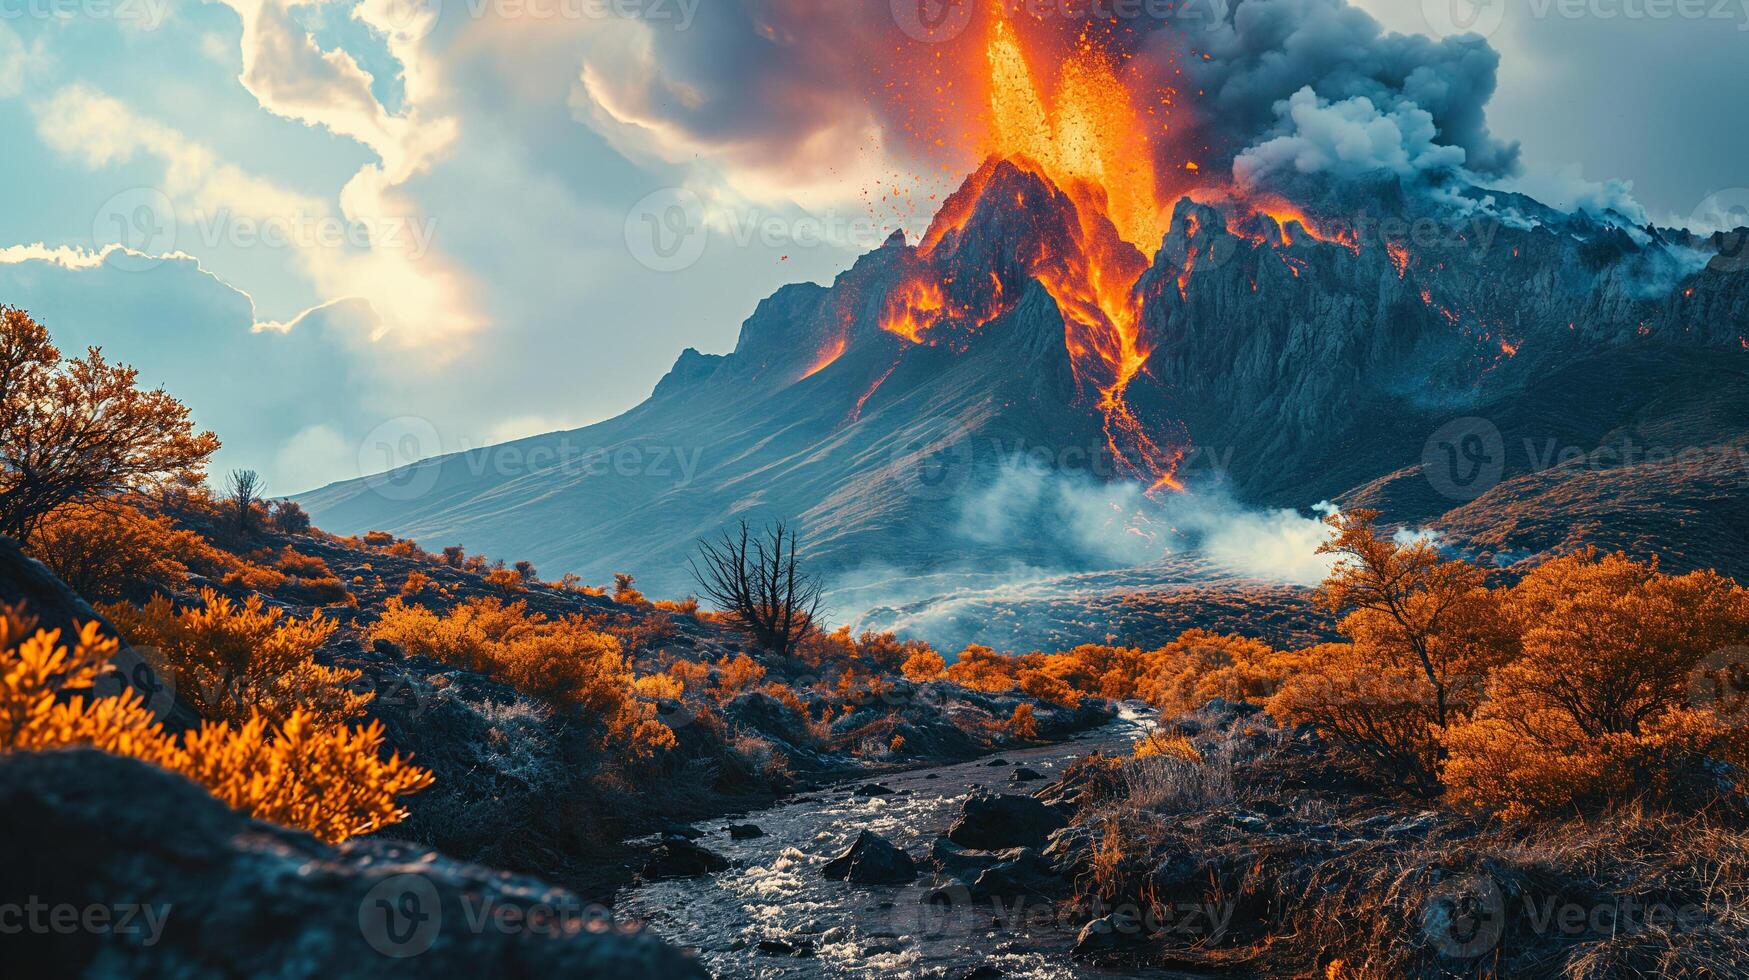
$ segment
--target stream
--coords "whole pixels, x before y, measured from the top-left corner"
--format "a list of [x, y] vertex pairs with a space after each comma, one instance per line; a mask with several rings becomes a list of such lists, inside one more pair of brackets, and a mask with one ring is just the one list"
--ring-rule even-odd
[[[1002, 753], [959, 764], [889, 774], [830, 787], [743, 818], [700, 823], [705, 835], [698, 843], [728, 858], [734, 866], [716, 875], [636, 884], [619, 894], [616, 915], [641, 921], [672, 944], [693, 950], [713, 976], [773, 978], [836, 976], [962, 977], [982, 966], [995, 967], [1003, 977], [1058, 978], [1111, 975], [1071, 962], [1069, 953], [1082, 920], [1036, 900], [1009, 924], [997, 923], [994, 906], [978, 905], [946, 912], [923, 901], [938, 885], [951, 883], [928, 872], [908, 887], [857, 885], [823, 878], [819, 867], [846, 850], [862, 829], [873, 831], [909, 853], [922, 867], [934, 840], [949, 830], [966, 795], [977, 789], [1028, 795], [1056, 777], [1067, 763], [1096, 749], [1124, 750], [1152, 725], [1150, 716], [1125, 709], [1118, 719], [1071, 742]], [[766, 835], [748, 840], [730, 840], [727, 824], [752, 823]], [[851, 792], [870, 780], [892, 789], [893, 795], [860, 798]], [[1022, 765], [1043, 775], [1044, 779], [1015, 785], [1009, 779]]]

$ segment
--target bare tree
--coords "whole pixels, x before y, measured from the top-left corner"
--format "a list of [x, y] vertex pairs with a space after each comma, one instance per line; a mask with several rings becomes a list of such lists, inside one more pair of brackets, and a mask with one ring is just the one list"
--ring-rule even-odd
[[731, 615], [760, 646], [788, 658], [798, 644], [817, 628], [816, 619], [821, 607], [823, 589], [820, 580], [799, 570], [797, 556], [799, 545], [797, 534], [780, 520], [755, 534], [743, 520], [736, 534], [725, 530], [717, 540], [700, 541], [698, 558], [688, 563], [704, 597]]
[[254, 507], [261, 497], [265, 484], [256, 470], [240, 469], [230, 472], [228, 483], [231, 499], [237, 510], [239, 527], [244, 533], [249, 531]]

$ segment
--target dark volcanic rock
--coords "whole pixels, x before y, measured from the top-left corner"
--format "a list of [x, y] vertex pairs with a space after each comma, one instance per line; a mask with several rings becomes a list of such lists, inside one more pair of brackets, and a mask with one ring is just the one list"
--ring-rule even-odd
[[853, 791], [852, 795], [856, 797], [865, 798], [893, 795], [896, 791], [881, 784], [870, 783], [862, 786]]
[[1015, 847], [1043, 847], [1051, 833], [1066, 826], [1068, 822], [1059, 811], [1031, 797], [979, 793], [965, 800], [961, 815], [949, 831], [950, 840], [964, 847], [987, 850], [997, 850]]
[[1075, 958], [1098, 962], [1126, 958], [1146, 949], [1148, 942], [1143, 925], [1135, 916], [1127, 912], [1116, 912], [1087, 923], [1078, 934], [1072, 953]]
[[731, 840], [743, 840], [759, 838], [764, 836], [763, 829], [753, 824], [730, 824], [727, 829]]
[[[706, 976], [698, 965], [650, 936], [588, 929], [587, 907], [578, 897], [534, 879], [510, 876], [389, 841], [361, 839], [330, 847], [304, 833], [251, 820], [231, 810], [185, 779], [142, 763], [87, 750], [0, 755], [0, 860], [8, 902], [33, 900], [48, 909], [107, 909], [103, 929], [27, 930], [4, 938], [5, 973], [16, 976], [303, 977], [343, 980], [400, 976]], [[469, 928], [483, 912], [528, 924], [527, 929]]]
[[1052, 898], [1061, 894], [1067, 887], [1067, 881], [1055, 873], [1051, 863], [1032, 848], [1021, 848], [1001, 853], [999, 861], [982, 872], [971, 886], [971, 893], [975, 899], [1025, 897]]
[[849, 851], [822, 867], [821, 874], [828, 878], [863, 884], [907, 884], [915, 880], [918, 874], [914, 861], [904, 852], [876, 834], [866, 830], [861, 832]]
[[1016, 784], [1041, 780], [1045, 778], [1042, 773], [1027, 767], [1018, 767], [1010, 774], [1009, 782]]
[[680, 836], [665, 836], [640, 874], [647, 880], [694, 877], [726, 870], [730, 865], [727, 859]]

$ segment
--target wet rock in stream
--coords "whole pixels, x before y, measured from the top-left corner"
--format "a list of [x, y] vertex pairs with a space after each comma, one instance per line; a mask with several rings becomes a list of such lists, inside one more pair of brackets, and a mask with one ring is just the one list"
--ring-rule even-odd
[[861, 832], [849, 850], [823, 867], [820, 873], [828, 878], [862, 884], [903, 885], [916, 880], [918, 873], [916, 865], [910, 856], [878, 835], [866, 830]]

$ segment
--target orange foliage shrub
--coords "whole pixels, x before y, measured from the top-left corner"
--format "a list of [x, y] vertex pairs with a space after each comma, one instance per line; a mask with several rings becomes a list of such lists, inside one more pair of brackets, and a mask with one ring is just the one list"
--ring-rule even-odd
[[224, 575], [221, 581], [224, 585], [260, 593], [273, 593], [285, 585], [288, 577], [278, 570], [241, 561], [238, 566]]
[[1015, 738], [1030, 740], [1038, 738], [1038, 730], [1033, 705], [1024, 703], [1016, 706], [1006, 725], [1007, 732]]
[[275, 724], [284, 724], [300, 708], [319, 723], [334, 724], [360, 715], [373, 695], [352, 691], [361, 678], [361, 672], [318, 666], [311, 657], [332, 636], [335, 624], [318, 616], [307, 620], [286, 617], [282, 609], [266, 607], [258, 595], [240, 605], [207, 588], [199, 594], [204, 607], [177, 610], [167, 599], [158, 596], [142, 608], [120, 603], [101, 609], [131, 643], [174, 683], [176, 692], [205, 719], [244, 724], [258, 711]]
[[0, 752], [83, 746], [147, 761], [184, 774], [231, 806], [254, 817], [302, 829], [332, 843], [373, 831], [405, 818], [399, 799], [432, 784], [431, 774], [396, 756], [381, 759], [381, 725], [353, 728], [319, 722], [303, 710], [296, 710], [277, 728], [255, 713], [237, 730], [211, 720], [179, 742], [165, 734], [134, 690], [128, 687], [116, 696], [91, 698], [77, 692], [89, 690], [118, 648], [117, 641], [100, 636], [95, 622], [84, 626], [70, 649], [60, 642], [60, 631], [38, 631], [14, 609], [0, 607]]
[[432, 585], [433, 579], [424, 573], [415, 570], [409, 573], [399, 591], [399, 595], [404, 598], [409, 598], [417, 595]]
[[1063, 681], [1042, 670], [1029, 668], [1018, 671], [1018, 682], [1022, 691], [1031, 696], [1045, 702], [1062, 705], [1069, 705], [1079, 702], [1079, 697], [1073, 689]]
[[1138, 693], [1155, 704], [1168, 717], [1194, 712], [1215, 698], [1262, 703], [1274, 694], [1286, 671], [1275, 651], [1265, 644], [1245, 637], [1220, 635], [1198, 629], [1188, 630], [1173, 642], [1148, 656], [1155, 664], [1151, 675], [1140, 682]]
[[1741, 759], [1749, 721], [1734, 703], [1723, 713], [1696, 695], [1715, 656], [1749, 643], [1749, 591], [1709, 571], [1673, 576], [1619, 554], [1601, 558], [1589, 551], [1552, 560], [1526, 576], [1509, 594], [1505, 605], [1520, 634], [1521, 654], [1489, 674], [1486, 701], [1472, 719], [1451, 729], [1446, 740], [1451, 753], [1444, 775], [1456, 799], [1518, 818], [1582, 809], [1647, 793], [1664, 794], [1669, 780], [1692, 771], [1694, 761], [1708, 755]]
[[901, 666], [902, 675], [914, 683], [925, 683], [945, 677], [946, 665], [940, 654], [929, 648], [912, 654]]
[[124, 505], [112, 503], [97, 505], [69, 505], [53, 511], [43, 519], [31, 541], [31, 552], [80, 595], [92, 600], [112, 600], [139, 589], [167, 588], [182, 584], [189, 569], [176, 556], [190, 549], [188, 532], [178, 531], [169, 522]]
[[613, 599], [617, 604], [640, 606], [649, 604], [647, 598], [638, 590], [634, 586], [634, 576], [624, 573], [615, 573]]
[[1321, 646], [1281, 658], [1282, 684], [1267, 706], [1281, 720], [1313, 723], [1354, 753], [1374, 763], [1384, 774], [1429, 795], [1439, 792], [1438, 773], [1444, 753], [1439, 734], [1448, 726], [1468, 718], [1481, 698], [1481, 680], [1492, 667], [1512, 658], [1516, 641], [1496, 593], [1485, 587], [1485, 571], [1465, 562], [1444, 559], [1425, 539], [1402, 544], [1373, 533], [1376, 512], [1359, 510], [1328, 519], [1336, 535], [1319, 550], [1339, 558], [1320, 595], [1327, 608], [1347, 614], [1339, 627], [1353, 642]]
[[717, 686], [721, 699], [728, 700], [760, 683], [766, 676], [766, 668], [750, 657], [741, 653], [733, 659], [724, 658], [718, 665]]
[[684, 691], [697, 693], [705, 689], [710, 680], [710, 668], [707, 664], [681, 659], [673, 662], [668, 668], [666, 673], [680, 683]]
[[485, 598], [457, 604], [445, 616], [391, 597], [371, 633], [372, 639], [384, 639], [415, 655], [426, 656], [466, 669], [494, 676], [527, 693], [560, 705], [573, 706], [602, 720], [609, 742], [638, 759], [675, 745], [673, 732], [656, 720], [650, 707], [634, 698], [632, 675], [616, 638], [593, 629], [589, 621], [575, 615], [556, 621], [538, 613], [529, 613], [524, 602], [506, 606], [501, 600]]
[[512, 569], [493, 569], [485, 574], [484, 581], [486, 585], [500, 590], [506, 593], [515, 593], [524, 591], [526, 586], [525, 578]]
[[956, 662], [947, 668], [947, 675], [950, 680], [965, 687], [990, 693], [1002, 693], [1013, 689], [1018, 682], [1016, 675], [1016, 666], [1012, 658], [1002, 655], [987, 647], [972, 644], [961, 652]]
[[275, 563], [277, 568], [288, 575], [309, 579], [332, 578], [332, 573], [326, 562], [318, 556], [303, 555], [288, 544], [278, 555]]
[[699, 600], [694, 596], [690, 596], [685, 599], [677, 601], [663, 600], [653, 603], [658, 610], [670, 613], [689, 616], [697, 616], [700, 607]]
[[396, 539], [391, 533], [382, 531], [371, 531], [362, 536], [362, 542], [366, 547], [377, 548], [386, 548], [394, 544]]

